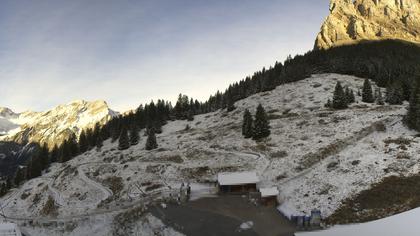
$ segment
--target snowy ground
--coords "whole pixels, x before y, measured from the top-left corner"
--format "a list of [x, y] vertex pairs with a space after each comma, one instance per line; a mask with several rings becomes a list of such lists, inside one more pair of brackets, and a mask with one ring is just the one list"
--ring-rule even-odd
[[384, 236], [407, 235], [417, 235], [420, 231], [420, 225], [418, 224], [418, 220], [420, 216], [420, 208], [419, 208], [409, 211], [383, 219], [367, 223], [333, 227], [330, 229], [316, 232], [300, 233], [296, 233], [296, 236], [338, 236], [336, 235], [345, 236], [363, 235], [376, 236]]
[[[58, 206], [54, 219], [68, 220], [86, 215], [94, 216], [116, 212], [134, 205], [144, 197], [156, 199], [178, 188], [182, 182], [191, 182], [195, 193], [212, 196], [217, 173], [233, 171], [256, 171], [261, 179], [260, 187], [278, 186], [283, 209], [288, 209], [288, 213], [308, 213], [314, 208], [320, 209], [324, 217], [329, 215], [339, 207], [341, 201], [365, 189], [389, 175], [417, 173], [419, 168], [419, 139], [402, 125], [402, 116], [406, 111], [405, 106], [380, 106], [361, 103], [361, 98], [347, 110], [333, 111], [324, 108], [327, 99], [331, 98], [337, 80], [356, 91], [362, 86], [364, 80], [356, 77], [332, 74], [314, 76], [305, 80], [280, 86], [272, 91], [257, 94], [236, 103], [236, 109], [228, 114], [225, 110], [196, 116], [194, 121], [173, 121], [164, 126], [162, 134], [157, 135], [159, 149], [147, 152], [144, 148], [146, 138], [141, 131], [141, 140], [139, 144], [123, 151], [117, 150], [117, 144], [106, 140], [101, 151], [93, 150], [77, 157], [65, 164], [55, 164], [42, 177], [31, 180], [2, 199], [5, 215], [16, 218], [40, 218], [47, 220], [53, 216], [43, 216], [41, 212], [48, 196], [52, 196]], [[259, 143], [241, 137], [241, 126], [243, 111], [247, 108], [254, 112], [260, 102], [269, 114], [272, 134], [266, 141]], [[385, 140], [397, 139], [401, 137], [409, 139], [411, 144], [403, 147]], [[403, 154], [410, 158], [396, 158]], [[184, 129], [188, 124], [191, 129]]]

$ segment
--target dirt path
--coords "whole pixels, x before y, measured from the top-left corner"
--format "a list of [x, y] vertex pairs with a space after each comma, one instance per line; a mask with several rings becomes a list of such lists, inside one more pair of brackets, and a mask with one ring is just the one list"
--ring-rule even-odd
[[77, 170], [78, 170], [79, 176], [81, 179], [89, 185], [93, 186], [93, 187], [101, 190], [103, 194], [102, 198], [97, 201], [96, 205], [100, 203], [101, 201], [105, 200], [113, 195], [113, 193], [109, 188], [105, 187], [101, 184], [93, 180], [86, 176], [85, 172], [83, 171], [82, 166], [79, 166]]

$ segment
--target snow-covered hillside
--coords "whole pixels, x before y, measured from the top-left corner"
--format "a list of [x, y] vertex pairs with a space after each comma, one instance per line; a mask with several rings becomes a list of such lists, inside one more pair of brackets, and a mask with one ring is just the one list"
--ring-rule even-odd
[[76, 133], [77, 137], [83, 128], [93, 128], [96, 122], [105, 123], [118, 113], [112, 111], [104, 101], [88, 101], [78, 100], [64, 105], [60, 105], [50, 110], [43, 112], [36, 112], [28, 111], [18, 114], [7, 108], [0, 108], [0, 136], [0, 140], [13, 141], [20, 143], [25, 143], [26, 141], [42, 143], [47, 143], [51, 147], [55, 144], [59, 144], [70, 136], [71, 133]]
[[[301, 81], [280, 86], [272, 91], [257, 94], [235, 103], [236, 109], [230, 113], [224, 110], [196, 116], [194, 121], [173, 121], [164, 126], [162, 134], [157, 135], [158, 149], [149, 152], [144, 149], [146, 138], [141, 130], [141, 140], [139, 144], [123, 151], [117, 149], [117, 144], [107, 140], [101, 151], [92, 150], [79, 156], [64, 164], [55, 164], [42, 177], [31, 180], [2, 199], [5, 215], [16, 218], [35, 218], [47, 222], [51, 220], [76, 221], [88, 216], [95, 217], [106, 215], [112, 218], [123, 210], [145, 201], [133, 192], [137, 191], [156, 200], [172, 188], [188, 181], [193, 183], [193, 190], [215, 180], [216, 174], [220, 172], [243, 170], [256, 170], [260, 177], [262, 186], [279, 186], [283, 208], [294, 213], [303, 212], [308, 213], [314, 208], [321, 209], [323, 216], [328, 216], [339, 207], [341, 201], [365, 189], [389, 175], [417, 173], [419, 166], [419, 138], [402, 125], [402, 117], [406, 111], [405, 106], [383, 106], [362, 103], [360, 96], [355, 97], [358, 102], [346, 110], [334, 111], [324, 108], [327, 99], [331, 98], [337, 80], [356, 91], [362, 86], [364, 80], [351, 76], [332, 74], [316, 75]], [[241, 136], [241, 126], [243, 111], [248, 108], [252, 113], [261, 102], [270, 116], [271, 136], [261, 144]], [[402, 137], [409, 140], [411, 144], [403, 148], [392, 141]], [[50, 196], [57, 207], [46, 213], [45, 206]], [[403, 154], [409, 158], [397, 158]]]
[[420, 225], [417, 223], [420, 216], [420, 208], [415, 209], [399, 214], [386, 218], [366, 223], [343, 226], [335, 226], [330, 229], [316, 232], [301, 233], [295, 234], [298, 236], [351, 236], [358, 235], [381, 236], [386, 236], [405, 235], [409, 236], [414, 235], [418, 235], [418, 232], [420, 232]]

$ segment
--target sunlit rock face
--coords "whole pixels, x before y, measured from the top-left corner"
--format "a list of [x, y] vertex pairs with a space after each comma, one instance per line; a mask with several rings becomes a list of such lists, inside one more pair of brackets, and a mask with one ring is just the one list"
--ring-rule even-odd
[[89, 128], [93, 128], [96, 123], [104, 124], [118, 114], [110, 109], [105, 101], [90, 101], [78, 100], [70, 103], [58, 106], [50, 110], [43, 112], [35, 112], [29, 111], [17, 114], [6, 108], [0, 109], [0, 131], [2, 132], [0, 136], [0, 141], [12, 141], [18, 143], [36, 142], [41, 144], [46, 143], [50, 148], [63, 142], [74, 134], [78, 136], [83, 129]]
[[420, 0], [330, 0], [330, 13], [321, 28], [321, 30], [316, 39], [315, 46], [316, 49], [326, 49], [337, 46], [356, 43], [362, 41], [369, 41], [389, 39], [393, 39], [407, 41], [416, 43], [420, 43]]

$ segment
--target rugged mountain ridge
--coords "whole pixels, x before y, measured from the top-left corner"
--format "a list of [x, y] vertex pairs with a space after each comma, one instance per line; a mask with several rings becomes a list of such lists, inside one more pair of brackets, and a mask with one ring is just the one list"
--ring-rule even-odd
[[5, 108], [0, 108], [0, 132], [3, 132], [3, 136], [0, 137], [0, 141], [9, 141], [19, 143], [37, 142], [38, 143], [47, 143], [49, 147], [60, 144], [72, 134], [80, 135], [81, 130], [88, 128], [93, 128], [97, 122], [104, 124], [119, 113], [110, 109], [105, 101], [91, 101], [77, 100], [64, 105], [60, 105], [50, 110], [43, 112], [35, 112], [29, 111], [21, 113], [14, 113], [11, 109]]
[[393, 39], [407, 41], [416, 43], [420, 43], [420, 0], [330, 0], [330, 13], [321, 28], [321, 30], [316, 39], [315, 46], [316, 49], [326, 49], [337, 46], [356, 43], [362, 41], [369, 41], [389, 39]]

